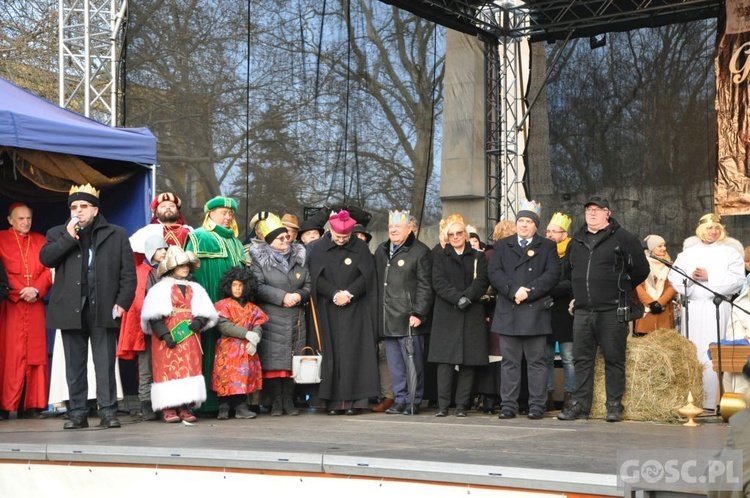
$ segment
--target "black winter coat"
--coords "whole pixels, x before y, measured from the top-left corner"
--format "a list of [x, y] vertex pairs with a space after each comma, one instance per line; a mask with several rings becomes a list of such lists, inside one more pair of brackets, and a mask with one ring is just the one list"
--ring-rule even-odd
[[603, 229], [595, 244], [591, 246], [587, 243], [586, 224], [574, 234], [568, 248], [566, 261], [563, 270], [563, 279], [570, 279], [575, 300], [575, 308], [593, 311], [603, 311], [616, 309], [623, 295], [632, 303], [632, 294], [636, 287], [648, 277], [650, 268], [640, 243], [634, 236], [622, 228], [614, 218], [610, 218], [610, 224]]
[[[573, 317], [569, 310], [570, 301], [573, 299], [573, 295], [570, 281], [562, 277], [550, 294], [554, 302], [552, 309], [552, 322], [553, 336], [551, 340], [562, 343], [573, 341]], [[568, 255], [566, 253], [561, 260], [560, 270], [562, 275], [563, 269], [567, 262]]]
[[[290, 244], [291, 259], [287, 270], [271, 255], [272, 248], [264, 243], [251, 245], [250, 252], [252, 258], [251, 269], [259, 285], [256, 302], [270, 319], [262, 326], [263, 330], [262, 340], [257, 348], [263, 370], [292, 370], [292, 355], [298, 353], [306, 344], [307, 337], [305, 311], [310, 295], [310, 276], [307, 263], [305, 247], [300, 244]], [[283, 299], [286, 293], [299, 293], [302, 298], [298, 306], [288, 308], [283, 306]]]
[[[487, 264], [484, 253], [474, 250], [467, 241], [463, 254], [458, 255], [452, 246], [448, 245], [444, 248], [433, 251], [433, 286], [436, 295], [433, 311], [429, 354], [428, 358], [429, 362], [476, 366], [488, 364], [488, 339], [484, 308], [479, 300], [488, 288]], [[472, 303], [466, 310], [460, 311], [455, 307], [462, 296], [467, 297]]]
[[[99, 213], [91, 226], [92, 234], [93, 267], [89, 287], [89, 302], [94, 318], [92, 326], [108, 328], [120, 328], [120, 318], [114, 319], [112, 313], [115, 303], [127, 311], [134, 300], [136, 284], [135, 260], [126, 231], [121, 227], [111, 224]], [[40, 251], [40, 260], [45, 266], [55, 269], [54, 282], [51, 292], [46, 318], [46, 327], [64, 330], [82, 328], [81, 312], [82, 304], [81, 290], [82, 270], [82, 253], [79, 241], [71, 236], [66, 229], [66, 224], [51, 228], [46, 235], [46, 242]]]
[[375, 262], [378, 279], [378, 321], [380, 337], [402, 337], [408, 335], [410, 317], [414, 316], [420, 319], [422, 323], [419, 327], [413, 328], [412, 333], [416, 335], [429, 333], [428, 318], [432, 310], [434, 295], [432, 288], [432, 252], [425, 244], [417, 240], [414, 234], [410, 233], [407, 239], [391, 258], [390, 253], [390, 241], [388, 240], [378, 246], [375, 252]]
[[[497, 299], [492, 327], [493, 332], [511, 336], [527, 336], [548, 335], [552, 333], [551, 322], [551, 312], [552, 300], [549, 294], [560, 279], [560, 263], [557, 253], [556, 244], [552, 241], [535, 234], [525, 249], [520, 248], [517, 235], [512, 235], [497, 242], [495, 246], [489, 266], [489, 280], [497, 292]], [[530, 288], [527, 299], [519, 304], [515, 304], [515, 295], [520, 287]]]

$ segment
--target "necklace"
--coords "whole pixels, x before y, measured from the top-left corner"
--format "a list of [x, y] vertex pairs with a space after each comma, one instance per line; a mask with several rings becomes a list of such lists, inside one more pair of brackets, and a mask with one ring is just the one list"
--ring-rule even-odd
[[28, 254], [30, 247], [30, 243], [31, 237], [27, 235], [26, 238], [26, 247], [24, 252], [21, 246], [21, 243], [19, 239], [18, 232], [14, 229], [12, 229], [15, 237], [24, 268], [25, 272], [23, 276], [26, 280], [27, 286], [30, 286], [31, 275], [29, 269], [28, 258]]

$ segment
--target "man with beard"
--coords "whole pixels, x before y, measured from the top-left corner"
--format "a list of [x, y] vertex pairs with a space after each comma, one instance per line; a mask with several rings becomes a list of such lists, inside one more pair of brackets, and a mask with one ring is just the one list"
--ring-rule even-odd
[[369, 406], [369, 398], [377, 396], [380, 391], [377, 358], [377, 284], [373, 257], [365, 243], [351, 234], [356, 222], [344, 209], [329, 217], [330, 231], [309, 247], [309, 259], [312, 289], [320, 329], [322, 345], [322, 379], [318, 395], [325, 403], [329, 415], [355, 415]]
[[185, 219], [180, 211], [181, 201], [178, 196], [170, 192], [165, 192], [156, 196], [151, 203], [152, 217], [151, 223], [135, 232], [129, 239], [134, 253], [142, 260], [145, 253], [145, 243], [148, 238], [154, 235], [160, 235], [168, 245], [176, 245], [184, 248], [189, 233], [194, 230], [185, 223]]
[[[227, 197], [217, 196], [207, 202], [204, 207], [205, 216], [202, 227], [190, 232], [184, 250], [194, 252], [202, 262], [200, 266], [192, 275], [206, 291], [213, 303], [225, 298], [220, 290], [220, 281], [225, 271], [233, 267], [246, 265], [246, 254], [242, 243], [238, 238], [238, 228], [235, 217], [238, 206], [235, 200]], [[218, 413], [219, 403], [216, 393], [211, 390], [211, 376], [213, 371], [215, 348], [220, 333], [216, 328], [205, 330], [201, 335], [201, 342], [203, 349], [203, 371], [206, 382], [207, 399], [202, 405], [200, 410], [204, 413]]]

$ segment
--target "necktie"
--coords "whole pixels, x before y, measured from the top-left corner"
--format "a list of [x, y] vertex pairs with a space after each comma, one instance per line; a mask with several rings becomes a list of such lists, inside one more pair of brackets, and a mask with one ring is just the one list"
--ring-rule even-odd
[[528, 244], [528, 240], [524, 239], [523, 238], [520, 242], [520, 245], [522, 249], [526, 247]]

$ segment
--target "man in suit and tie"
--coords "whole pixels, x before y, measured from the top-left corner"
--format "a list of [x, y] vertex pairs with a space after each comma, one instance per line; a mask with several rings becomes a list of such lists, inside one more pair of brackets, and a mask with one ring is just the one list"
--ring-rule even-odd
[[502, 408], [499, 419], [511, 419], [516, 417], [521, 383], [521, 361], [526, 357], [529, 398], [528, 419], [543, 419], [546, 402], [547, 366], [546, 344], [547, 338], [551, 333], [551, 311], [552, 299], [548, 295], [560, 279], [560, 263], [554, 242], [538, 235], [540, 205], [532, 201], [522, 203], [516, 222], [517, 233], [497, 242], [489, 264], [489, 280], [497, 292], [497, 301], [492, 327], [493, 332], [500, 334], [500, 347], [503, 357], [501, 365], [501, 387]]

